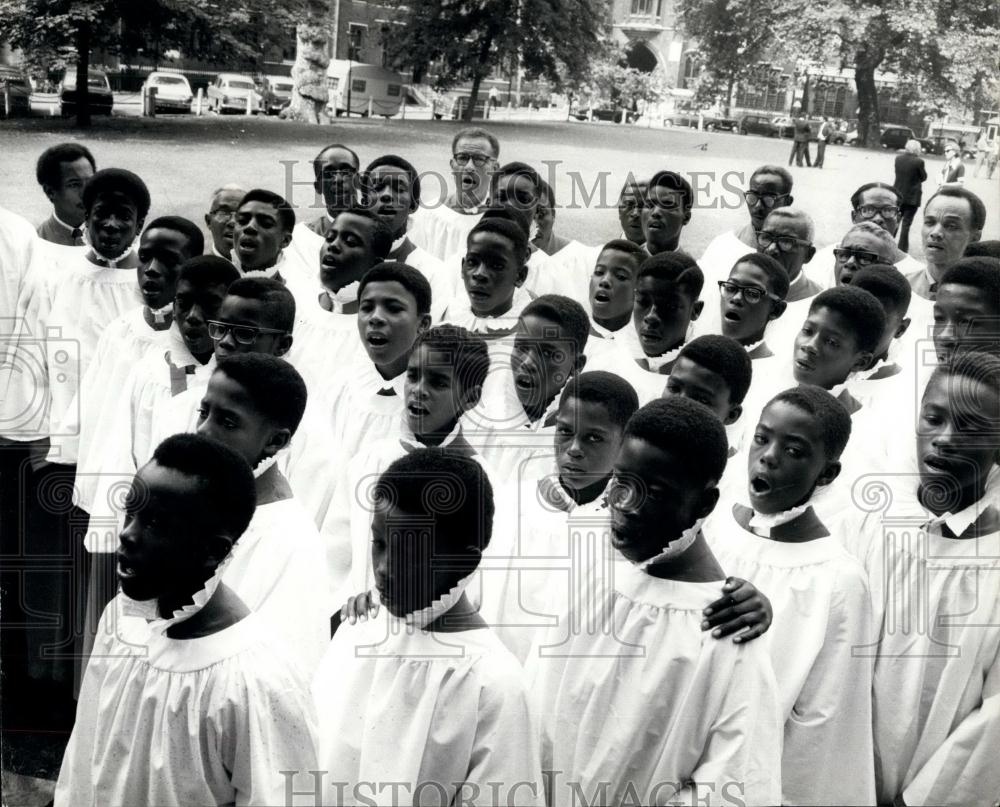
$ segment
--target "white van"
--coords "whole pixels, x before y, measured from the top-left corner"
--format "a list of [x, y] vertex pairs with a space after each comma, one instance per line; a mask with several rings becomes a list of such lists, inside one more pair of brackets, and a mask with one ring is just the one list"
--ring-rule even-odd
[[339, 116], [348, 111], [348, 103], [350, 113], [365, 116], [369, 114], [390, 117], [398, 113], [403, 99], [403, 78], [399, 73], [379, 66], [344, 60], [332, 60], [327, 70], [327, 78], [330, 97], [327, 106], [328, 114]]

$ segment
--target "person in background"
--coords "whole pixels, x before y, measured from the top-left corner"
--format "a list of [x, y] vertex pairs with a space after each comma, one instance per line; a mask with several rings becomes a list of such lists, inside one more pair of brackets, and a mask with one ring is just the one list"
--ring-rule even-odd
[[977, 157], [977, 163], [974, 173], [974, 177], [978, 178], [980, 171], [984, 164], [989, 165], [989, 160], [992, 149], [992, 145], [987, 135], [986, 131], [982, 131], [976, 143]]
[[811, 167], [811, 163], [808, 145], [811, 133], [808, 121], [803, 115], [801, 107], [797, 104], [792, 107], [792, 115], [794, 131], [793, 138], [793, 147], [790, 153], [788, 164], [790, 167], [794, 158], [797, 167], [802, 167], [804, 156], [806, 167]]
[[895, 179], [893, 184], [899, 194], [899, 205], [901, 218], [898, 243], [899, 249], [904, 252], [908, 252], [909, 242], [909, 231], [916, 212], [920, 207], [922, 195], [922, 184], [927, 178], [926, 168], [921, 155], [921, 147], [919, 141], [912, 139], [905, 144], [904, 151], [895, 158]]
[[824, 116], [818, 133], [818, 137], [816, 158], [813, 164], [813, 167], [822, 168], [824, 164], [825, 150], [834, 129], [833, 125], [826, 116]]
[[941, 170], [938, 182], [939, 185], [950, 184], [964, 184], [965, 167], [962, 161], [961, 152], [961, 147], [953, 141], [949, 141], [945, 148], [944, 154], [946, 161]]
[[36, 178], [53, 207], [53, 212], [37, 229], [38, 236], [47, 241], [66, 246], [84, 246], [83, 229], [86, 214], [82, 199], [84, 185], [96, 171], [95, 159], [89, 149], [79, 143], [61, 143], [46, 149], [39, 158], [36, 168]]

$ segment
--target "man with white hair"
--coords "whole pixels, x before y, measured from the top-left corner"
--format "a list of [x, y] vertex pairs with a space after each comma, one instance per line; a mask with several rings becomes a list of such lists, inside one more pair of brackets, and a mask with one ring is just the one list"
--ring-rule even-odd
[[230, 260], [233, 243], [233, 238], [235, 215], [241, 201], [247, 190], [238, 184], [227, 184], [216, 189], [212, 194], [209, 212], [205, 214], [205, 223], [211, 235], [210, 254]]
[[834, 275], [835, 285], [850, 285], [854, 275], [861, 269], [877, 264], [892, 265], [896, 249], [894, 239], [887, 231], [870, 221], [863, 221], [852, 226], [837, 245], [831, 248], [834, 259]]
[[917, 210], [920, 206], [922, 195], [922, 184], [927, 178], [926, 169], [921, 155], [921, 146], [918, 140], [910, 139], [905, 143], [904, 152], [895, 157], [895, 176], [894, 185], [900, 196], [900, 204], [899, 249], [905, 253], [909, 245], [909, 230]]

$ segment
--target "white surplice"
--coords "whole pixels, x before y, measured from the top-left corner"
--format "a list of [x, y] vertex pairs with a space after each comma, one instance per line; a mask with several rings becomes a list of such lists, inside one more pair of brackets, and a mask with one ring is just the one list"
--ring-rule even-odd
[[333, 611], [330, 586], [326, 572], [325, 549], [314, 523], [295, 497], [257, 506], [250, 524], [234, 546], [222, 579], [248, 607], [268, 622], [274, 635], [280, 636], [295, 660], [301, 664], [306, 677], [309, 681], [330, 642], [330, 616]]
[[771, 600], [774, 623], [760, 641], [770, 649], [785, 724], [782, 763], [782, 803], [790, 805], [870, 805], [875, 803], [871, 703], [866, 694], [871, 691], [873, 667], [871, 658], [852, 656], [853, 647], [869, 647], [873, 640], [873, 616], [865, 569], [831, 536], [800, 542], [781, 542], [745, 530], [735, 519], [731, 507], [717, 508], [704, 527], [706, 536], [725, 574], [748, 580]]
[[352, 362], [366, 360], [366, 355], [358, 333], [357, 315], [325, 310], [319, 303], [319, 285], [310, 303], [297, 307], [293, 345], [286, 357], [299, 371], [310, 390], [324, 389], [336, 375]]
[[521, 667], [490, 628], [438, 633], [407, 626], [382, 608], [376, 617], [356, 625], [342, 624], [333, 638], [312, 685], [320, 727], [320, 767], [328, 772], [329, 781], [346, 783], [333, 804], [422, 805], [444, 807], [465, 802], [528, 805], [544, 805], [536, 727], [528, 706], [528, 697]]
[[[316, 726], [307, 681], [282, 657], [263, 620], [252, 613], [234, 625], [209, 636], [179, 641], [151, 631], [144, 620], [120, 615], [120, 595], [105, 608], [82, 686], [73, 732], [65, 752], [54, 797], [58, 807], [109, 807], [221, 805], [287, 805], [285, 771], [316, 770]], [[301, 797], [292, 803], [313, 805], [313, 799]], [[311, 777], [295, 787], [304, 791]]]
[[33, 440], [54, 435], [78, 393], [79, 383], [96, 350], [101, 334], [112, 321], [142, 303], [134, 269], [100, 267], [87, 260], [85, 248], [50, 245], [42, 251], [42, 260], [23, 282], [17, 307], [20, 319], [20, 335], [14, 347], [14, 367], [3, 403], [4, 435], [16, 440]]
[[579, 793], [595, 804], [695, 804], [724, 788], [747, 805], [779, 804], [782, 721], [775, 679], [767, 649], [760, 641], [740, 644], [712, 638], [710, 631], [702, 631], [703, 609], [718, 598], [722, 582], [691, 583], [653, 578], [615, 554], [606, 573], [574, 593], [574, 605], [533, 647], [527, 664], [533, 705], [542, 725], [542, 768], [556, 771], [549, 804], [555, 807], [580, 803]]
[[555, 282], [561, 293], [580, 303], [585, 309], [589, 307], [589, 297], [590, 281], [603, 246], [590, 246], [575, 240], [571, 241], [549, 257], [550, 264], [554, 264]]
[[421, 206], [410, 216], [408, 234], [411, 241], [441, 261], [445, 261], [456, 253], [465, 253], [468, 235], [482, 218], [482, 213], [468, 214], [457, 212], [442, 201], [434, 206]]
[[[938, 527], [923, 527], [932, 516], [918, 503], [912, 476], [871, 480], [884, 489], [873, 496], [861, 494], [858, 500], [874, 507], [887, 503], [887, 509], [865, 514], [856, 512], [842, 533], [845, 545], [867, 568], [879, 630], [878, 644], [868, 653], [875, 658], [874, 711], [877, 793], [880, 803], [888, 803], [901, 794], [907, 805], [991, 805], [1000, 793], [1000, 770], [995, 749], [1000, 748], [1000, 532], [973, 538], [946, 538]], [[960, 533], [989, 504], [996, 506], [995, 494], [989, 494], [953, 520]]]
[[704, 288], [710, 290], [717, 289], [717, 282], [728, 278], [733, 267], [738, 260], [746, 255], [757, 251], [756, 246], [748, 246], [739, 238], [736, 230], [730, 230], [716, 236], [709, 244], [697, 262], [704, 276], [705, 284]]
[[[528, 271], [521, 289], [526, 290], [536, 297], [545, 294], [558, 294], [575, 297], [575, 292], [569, 273], [565, 272], [563, 265], [540, 250], [536, 249], [530, 254], [527, 264]], [[444, 270], [441, 276], [451, 283], [449, 298], [466, 297], [466, 292], [461, 273], [465, 253], [464, 249], [459, 253], [453, 254], [443, 262]], [[588, 298], [584, 297], [580, 304], [585, 305]], [[451, 322], [443, 317], [442, 321]]]
[[332, 379], [320, 395], [339, 453], [346, 459], [353, 457], [364, 442], [383, 436], [394, 429], [403, 415], [405, 371], [391, 379], [383, 378], [371, 360], [367, 358], [346, 367]]
[[[15, 320], [18, 299], [22, 285], [32, 268], [43, 247], [34, 227], [23, 217], [0, 206], [0, 336], [6, 337], [15, 332]], [[0, 359], [6, 350], [6, 342], [0, 344]], [[0, 375], [0, 391], [4, 380]]]

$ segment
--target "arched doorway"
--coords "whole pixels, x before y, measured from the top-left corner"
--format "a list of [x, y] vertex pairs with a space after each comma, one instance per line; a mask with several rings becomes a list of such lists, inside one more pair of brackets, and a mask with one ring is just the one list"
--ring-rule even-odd
[[626, 63], [628, 67], [633, 68], [645, 73], [649, 73], [654, 71], [658, 65], [658, 61], [656, 55], [645, 42], [638, 41], [633, 43], [627, 52]]

